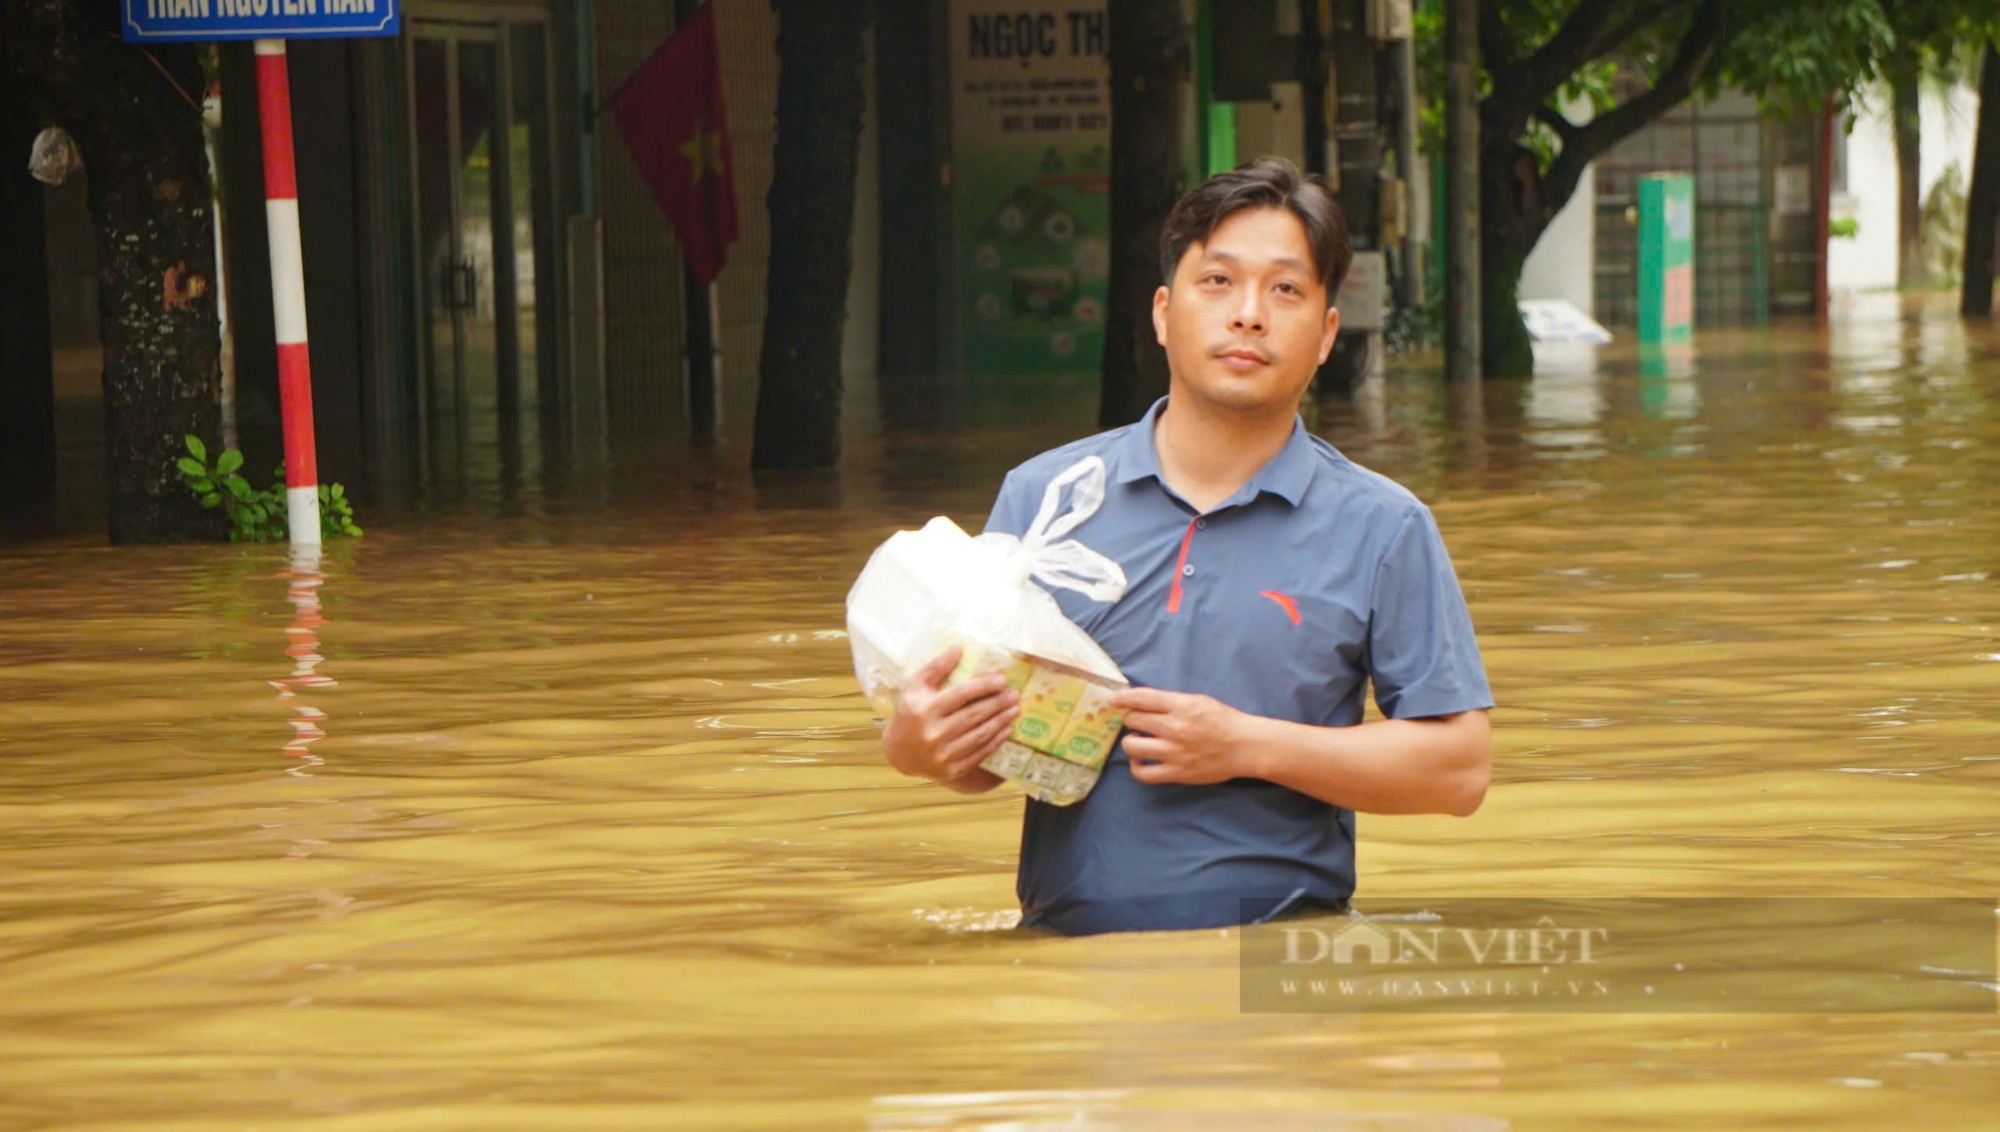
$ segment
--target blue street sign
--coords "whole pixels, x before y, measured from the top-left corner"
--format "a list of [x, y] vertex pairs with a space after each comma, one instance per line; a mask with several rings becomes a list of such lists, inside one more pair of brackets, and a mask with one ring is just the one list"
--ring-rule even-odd
[[400, 0], [122, 0], [122, 36], [127, 42], [204, 41], [395, 36], [399, 33]]

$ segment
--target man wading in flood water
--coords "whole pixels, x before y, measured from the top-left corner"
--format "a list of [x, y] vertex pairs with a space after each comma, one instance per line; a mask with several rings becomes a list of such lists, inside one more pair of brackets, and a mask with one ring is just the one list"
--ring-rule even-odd
[[[1153, 324], [1170, 363], [1171, 391], [1138, 422], [1040, 455], [1008, 473], [985, 529], [1019, 535], [1029, 527], [1049, 480], [1083, 457], [1101, 455], [1109, 470], [1105, 502], [1075, 536], [1122, 566], [1131, 584], [1115, 604], [1053, 590], [1062, 611], [1098, 641], [1134, 684], [1117, 698], [1129, 728], [1090, 795], [1069, 808], [1027, 800], [1017, 887], [1025, 925], [1069, 933], [1209, 927], [1257, 921], [1304, 908], [1342, 909], [1355, 886], [1355, 812], [1472, 814], [1490, 784], [1489, 689], [1461, 590], [1430, 511], [1411, 494], [1306, 433], [1296, 408], [1334, 342], [1340, 318], [1330, 304], [1352, 257], [1344, 217], [1324, 185], [1284, 161], [1262, 160], [1211, 178], [1177, 203], [1164, 228]], [[914, 676], [882, 738], [894, 768], [972, 794], [1003, 781], [977, 765], [1006, 739], [1019, 699], [997, 675], [938, 689], [958, 657], [955, 649]], [[1385, 720], [1360, 724], [1369, 681]]]

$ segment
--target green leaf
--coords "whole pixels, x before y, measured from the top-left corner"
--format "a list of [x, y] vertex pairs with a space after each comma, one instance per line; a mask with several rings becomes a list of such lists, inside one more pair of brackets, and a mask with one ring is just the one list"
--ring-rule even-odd
[[218, 473], [226, 474], [238, 470], [243, 464], [243, 457], [240, 451], [233, 449], [224, 451], [217, 459], [215, 467]]
[[211, 490], [201, 496], [200, 501], [202, 506], [207, 509], [212, 509], [220, 505], [222, 501], [221, 495]]
[[330, 488], [331, 496], [336, 499], [344, 499], [344, 486], [338, 483], [334, 483]]
[[254, 494], [249, 487], [246, 481], [239, 477], [232, 476], [225, 481], [225, 485], [232, 495], [240, 501], [251, 502]]
[[217, 490], [214, 483], [208, 476], [186, 476], [185, 481], [190, 490], [200, 493], [205, 493]]
[[199, 438], [190, 434], [185, 436], [185, 441], [188, 451], [197, 459], [206, 462], [207, 454], [205, 446]]
[[176, 461], [176, 466], [184, 476], [201, 476], [207, 472], [206, 465], [193, 457], [183, 456]]

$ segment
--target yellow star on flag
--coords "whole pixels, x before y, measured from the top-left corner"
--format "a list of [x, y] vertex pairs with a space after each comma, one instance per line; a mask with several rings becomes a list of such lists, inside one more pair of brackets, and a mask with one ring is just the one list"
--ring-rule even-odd
[[704, 177], [720, 170], [722, 163], [721, 149], [722, 137], [720, 133], [706, 128], [706, 123], [697, 122], [693, 135], [678, 147], [679, 152], [685, 156], [691, 167], [691, 179], [698, 184]]

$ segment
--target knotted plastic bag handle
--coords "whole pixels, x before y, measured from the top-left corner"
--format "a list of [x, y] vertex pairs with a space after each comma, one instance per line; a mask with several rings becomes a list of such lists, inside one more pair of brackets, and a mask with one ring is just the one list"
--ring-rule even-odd
[[[1093, 455], [1080, 460], [1056, 476], [1047, 486], [1037, 516], [1010, 557], [1023, 582], [1030, 576], [1051, 586], [1077, 591], [1097, 601], [1116, 602], [1127, 589], [1127, 579], [1121, 567], [1114, 561], [1072, 539], [1059, 540], [1098, 511], [1105, 497], [1107, 472], [1103, 458]], [[1068, 510], [1061, 510], [1063, 490], [1074, 485]]]

